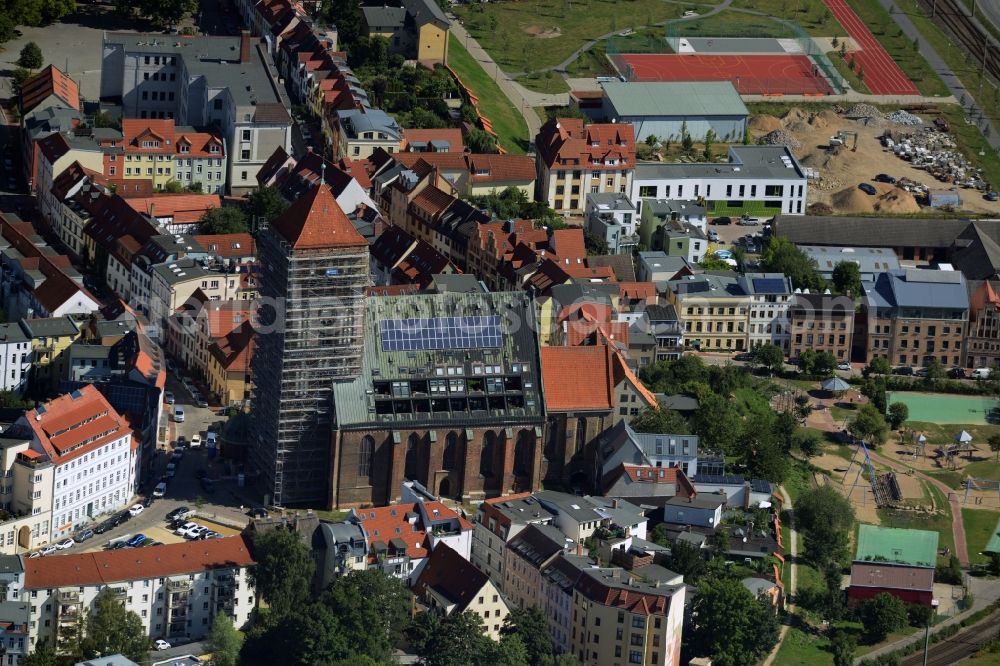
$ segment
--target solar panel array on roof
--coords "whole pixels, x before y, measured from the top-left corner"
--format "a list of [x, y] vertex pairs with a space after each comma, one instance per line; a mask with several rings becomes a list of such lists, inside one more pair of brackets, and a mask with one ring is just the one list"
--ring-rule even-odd
[[784, 279], [774, 278], [756, 278], [752, 280], [754, 291], [759, 294], [779, 294], [786, 293], [786, 285]]
[[443, 317], [420, 319], [390, 319], [380, 321], [380, 327], [383, 351], [409, 351], [451, 349], [496, 348], [501, 346], [501, 336], [500, 317], [496, 315], [480, 316]]

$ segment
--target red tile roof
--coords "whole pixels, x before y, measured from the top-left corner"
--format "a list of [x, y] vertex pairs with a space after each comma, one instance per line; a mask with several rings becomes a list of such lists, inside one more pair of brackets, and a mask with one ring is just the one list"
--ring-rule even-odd
[[49, 589], [63, 587], [93, 586], [119, 582], [197, 573], [218, 568], [248, 567], [255, 563], [250, 554], [249, 545], [242, 536], [168, 544], [138, 549], [127, 549], [66, 555], [56, 555], [43, 558], [24, 559], [24, 589]]
[[86, 385], [73, 393], [65, 394], [43, 404], [44, 410], [37, 408], [26, 412], [23, 418], [44, 451], [54, 463], [61, 464], [87, 453], [131, 432], [126, 420], [108, 403], [105, 397], [92, 385]]
[[464, 145], [461, 130], [457, 128], [442, 128], [440, 129], [405, 129], [403, 132], [403, 140], [401, 144], [400, 150], [405, 151], [409, 151], [409, 144], [416, 142], [445, 141], [449, 144], [449, 152], [463, 153], [464, 149]]
[[552, 252], [564, 263], [567, 258], [572, 263], [577, 263], [577, 259], [582, 260], [587, 257], [585, 242], [584, 233], [582, 228], [570, 228], [566, 229], [558, 229], [553, 231], [549, 243]]
[[[611, 364], [612, 353], [606, 345], [574, 347], [542, 347], [540, 351], [543, 391], [547, 410], [552, 411], [610, 411], [614, 406], [614, 385]], [[587, 382], [580, 381], [582, 367], [587, 369]]]
[[676, 496], [688, 498], [696, 496], [697, 492], [688, 478], [680, 468], [674, 467], [661, 467], [649, 465], [635, 465], [622, 463], [619, 467], [609, 473], [605, 478], [604, 487], [609, 488], [623, 476], [627, 477], [632, 483], [677, 484]]
[[285, 241], [295, 249], [311, 249], [341, 247], [367, 247], [368, 243], [352, 224], [333, 196], [329, 188], [323, 187], [316, 187], [292, 204], [288, 209], [272, 222], [272, 228], [283, 237]]
[[433, 185], [429, 185], [422, 190], [412, 201], [410, 205], [424, 212], [433, 218], [445, 211], [457, 198]]
[[[146, 154], [172, 154], [177, 152], [174, 121], [169, 119], [144, 119], [124, 118], [122, 122], [125, 152], [133, 154], [139, 153]], [[154, 142], [159, 144], [155, 147], [144, 147], [142, 142]]]
[[579, 580], [576, 589], [586, 598], [597, 602], [603, 605], [617, 608], [641, 615], [658, 615], [665, 616], [669, 613], [670, 601], [674, 590], [670, 587], [663, 587], [663, 594], [655, 594], [637, 589], [621, 589], [621, 587], [605, 585], [596, 577], [589, 575], [582, 575]]
[[619, 282], [619, 295], [622, 300], [633, 301], [645, 301], [648, 303], [655, 304], [657, 298], [656, 285], [652, 282]]
[[[388, 545], [392, 539], [401, 538], [406, 544], [406, 552], [409, 557], [415, 559], [426, 557], [430, 551], [426, 528], [421, 519], [417, 502], [354, 510], [352, 514], [363, 528], [368, 540], [370, 549], [378, 540]], [[436, 509], [439, 513], [433, 518], [437, 520], [457, 519], [463, 530], [471, 529], [471, 525], [456, 513], [439, 502], [425, 502], [424, 507], [430, 512]], [[416, 522], [412, 526], [406, 518], [409, 513], [417, 514]]]
[[233, 233], [231, 234], [199, 235], [194, 235], [193, 239], [208, 252], [217, 256], [225, 258], [255, 257], [256, 250], [254, 237], [248, 233]]
[[470, 154], [467, 158], [470, 173], [474, 184], [513, 182], [530, 182], [536, 179], [535, 161], [530, 157], [524, 155]]
[[635, 168], [635, 145], [634, 128], [630, 123], [590, 124], [585, 125], [581, 118], [553, 118], [544, 124], [536, 138], [536, 146], [539, 156], [548, 167], [563, 166], [595, 170], [617, 170]]
[[583, 320], [566, 322], [566, 346], [575, 346], [593, 344], [598, 344], [602, 341], [617, 343], [627, 348], [629, 344], [629, 322], [616, 322], [600, 323]]
[[[174, 144], [176, 148], [174, 152], [185, 157], [205, 158], [209, 157], [220, 159], [225, 158], [225, 150], [223, 142], [219, 137], [207, 132], [184, 131], [177, 133]], [[187, 152], [180, 150], [183, 145], [189, 146]], [[213, 146], [217, 151], [212, 152]]]
[[38, 73], [28, 79], [22, 84], [21, 93], [21, 111], [22, 115], [29, 113], [49, 96], [56, 96], [68, 106], [80, 111], [79, 87], [74, 80], [53, 65], [49, 65]]
[[235, 373], [245, 373], [249, 370], [250, 362], [254, 348], [254, 330], [250, 321], [246, 321], [236, 329], [221, 337], [214, 340], [209, 347], [209, 352], [224, 370]]

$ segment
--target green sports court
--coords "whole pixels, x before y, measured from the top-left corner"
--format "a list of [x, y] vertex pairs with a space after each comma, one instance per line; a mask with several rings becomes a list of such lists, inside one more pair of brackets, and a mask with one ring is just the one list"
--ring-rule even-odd
[[952, 395], [912, 392], [893, 392], [888, 395], [888, 403], [899, 402], [906, 404], [909, 410], [908, 420], [941, 424], [979, 424], [984, 425], [996, 423], [996, 414], [991, 418], [991, 414], [1000, 407], [1000, 403], [991, 397], [979, 396]]

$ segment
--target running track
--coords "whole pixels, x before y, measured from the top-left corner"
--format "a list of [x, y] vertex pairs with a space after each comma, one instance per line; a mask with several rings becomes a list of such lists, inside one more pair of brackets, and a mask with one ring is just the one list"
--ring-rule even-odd
[[855, 60], [863, 66], [864, 82], [873, 94], [884, 95], [919, 95], [919, 91], [900, 69], [845, 0], [823, 0], [828, 8], [859, 46], [861, 50], [854, 54]]

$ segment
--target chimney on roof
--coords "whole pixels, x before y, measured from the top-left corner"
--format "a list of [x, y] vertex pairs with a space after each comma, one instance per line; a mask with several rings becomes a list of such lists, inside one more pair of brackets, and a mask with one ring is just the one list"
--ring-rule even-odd
[[611, 503], [612, 507], [612, 508], [616, 509], [619, 508], [619, 501], [617, 498], [613, 498]]
[[241, 30], [240, 49], [240, 63], [250, 63], [251, 41], [250, 32], [247, 30]]

